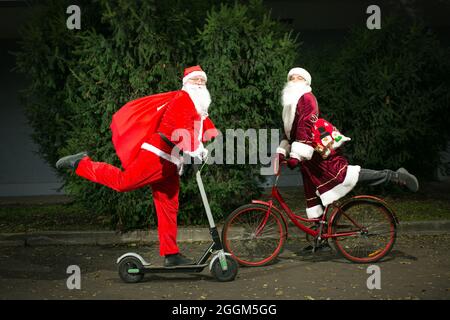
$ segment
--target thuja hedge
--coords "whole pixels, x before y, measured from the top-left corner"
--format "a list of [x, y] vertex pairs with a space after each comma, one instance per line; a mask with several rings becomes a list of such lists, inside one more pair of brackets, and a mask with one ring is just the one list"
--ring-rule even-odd
[[[29, 120], [35, 131], [34, 137], [44, 158], [53, 166], [59, 156], [87, 150], [94, 160], [120, 165], [111, 142], [110, 121], [115, 111], [131, 99], [160, 92], [180, 89], [183, 69], [189, 65], [200, 64], [208, 74], [208, 85], [213, 101], [210, 107], [210, 116], [223, 134], [228, 129], [240, 129], [279, 128], [281, 124], [279, 94], [286, 72], [294, 63], [297, 52], [296, 40], [277, 21], [272, 20], [260, 0], [242, 4], [213, 1], [119, 1], [100, 0], [81, 2], [82, 30], [67, 30], [65, 20], [67, 16], [65, 9], [70, 2], [48, 1], [22, 34], [22, 49], [17, 58], [19, 70], [28, 74], [31, 82], [25, 97]], [[95, 213], [112, 214], [112, 225], [122, 230], [145, 227], [156, 223], [150, 187], [126, 193], [118, 193], [103, 186], [91, 183], [65, 171], [58, 172], [65, 181], [65, 191]], [[204, 181], [214, 215], [218, 220], [260, 193], [258, 164], [207, 165], [204, 171]], [[206, 219], [192, 170], [189, 166], [181, 180], [179, 223], [187, 225], [205, 223]]]
[[396, 169], [403, 166], [423, 179], [431, 179], [436, 173], [436, 169], [441, 163], [440, 153], [446, 150], [450, 136], [450, 128], [447, 123], [450, 116], [450, 57], [448, 48], [443, 45], [432, 31], [419, 23], [415, 23], [399, 17], [389, 17], [384, 20], [380, 30], [369, 30], [363, 26], [352, 30], [341, 45], [318, 55], [309, 52], [303, 61], [310, 66], [313, 76], [313, 86], [323, 116], [330, 120], [353, 140], [345, 146], [345, 152], [352, 163], [375, 169]]

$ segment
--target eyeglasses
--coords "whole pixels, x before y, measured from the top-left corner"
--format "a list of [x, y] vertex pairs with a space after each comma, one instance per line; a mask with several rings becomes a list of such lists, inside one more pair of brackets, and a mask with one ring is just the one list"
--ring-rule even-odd
[[201, 84], [205, 85], [207, 81], [202, 77], [194, 77], [188, 80], [188, 81], [193, 84]]

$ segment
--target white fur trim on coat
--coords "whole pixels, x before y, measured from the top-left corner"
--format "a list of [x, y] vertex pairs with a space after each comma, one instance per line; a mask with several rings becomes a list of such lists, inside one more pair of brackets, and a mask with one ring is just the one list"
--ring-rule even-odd
[[306, 144], [299, 142], [295, 141], [294, 143], [293, 141], [291, 148], [290, 157], [300, 160], [303, 158], [309, 161], [312, 157], [314, 152], [314, 148]]
[[276, 153], [280, 153], [284, 155], [285, 156], [288, 154], [286, 153], [290, 153], [291, 146], [290, 145], [288, 141], [288, 140], [285, 139], [281, 141], [279, 146], [276, 150]]
[[341, 198], [353, 189], [357, 182], [359, 178], [359, 174], [361, 167], [357, 166], [348, 165], [347, 168], [346, 176], [343, 182], [330, 190], [320, 195], [321, 202], [325, 206]]
[[306, 208], [306, 213], [308, 218], [311, 219], [317, 218], [321, 216], [323, 213], [323, 208], [320, 204], [310, 208]]

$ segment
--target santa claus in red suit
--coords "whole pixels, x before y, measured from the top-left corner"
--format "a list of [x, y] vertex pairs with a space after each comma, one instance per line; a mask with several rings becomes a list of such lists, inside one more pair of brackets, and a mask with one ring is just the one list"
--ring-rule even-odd
[[127, 104], [114, 116], [111, 128], [113, 132], [113, 141], [124, 170], [103, 162], [95, 162], [84, 152], [62, 158], [56, 164], [56, 168], [74, 168], [76, 174], [89, 180], [106, 186], [120, 192], [130, 191], [147, 185], [151, 185], [158, 223], [158, 232], [160, 244], [160, 254], [165, 257], [165, 266], [194, 263], [180, 254], [176, 241], [177, 235], [177, 221], [179, 186], [179, 176], [182, 170], [182, 157], [178, 154], [182, 152], [197, 158], [204, 160], [207, 154], [204, 143], [217, 135], [214, 125], [208, 117], [208, 108], [211, 102], [210, 95], [206, 86], [207, 76], [199, 65], [185, 69], [182, 90], [141, 98]]
[[[417, 191], [419, 187], [417, 179], [403, 168], [393, 171], [387, 169], [379, 171], [364, 169], [357, 165], [350, 165], [338, 147], [328, 150], [325, 158], [323, 152], [317, 152], [317, 139], [314, 135], [320, 115], [317, 101], [312, 92], [311, 84], [312, 78], [308, 71], [302, 68], [292, 68], [288, 74], [288, 80], [282, 92], [282, 102], [283, 108], [282, 115], [284, 126], [284, 136], [277, 150], [281, 161], [289, 156], [288, 165], [292, 170], [300, 164], [303, 180], [306, 202], [306, 211], [308, 218], [318, 218], [323, 214], [325, 206], [341, 198], [351, 191], [358, 182], [364, 182], [374, 185], [388, 182], [392, 182], [404, 185], [413, 191]], [[351, 140], [346, 137], [345, 141]]]

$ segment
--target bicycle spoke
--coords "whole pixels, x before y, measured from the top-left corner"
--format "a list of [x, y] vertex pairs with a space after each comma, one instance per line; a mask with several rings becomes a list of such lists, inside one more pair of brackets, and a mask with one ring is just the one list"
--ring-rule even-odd
[[377, 259], [391, 247], [395, 238], [395, 232], [390, 214], [381, 205], [368, 201], [356, 201], [343, 210], [341, 210], [333, 223], [333, 233], [342, 235], [334, 239], [338, 249], [343, 253], [345, 257], [353, 261], [358, 261], [365, 262]]
[[273, 259], [279, 252], [283, 243], [282, 237], [283, 233], [283, 228], [278, 218], [272, 212], [267, 218], [267, 211], [266, 207], [255, 206], [251, 207], [245, 207], [246, 209], [241, 212], [236, 212], [224, 226], [225, 238], [224, 244], [227, 250], [234, 255], [241, 264], [254, 264], [261, 265]]

